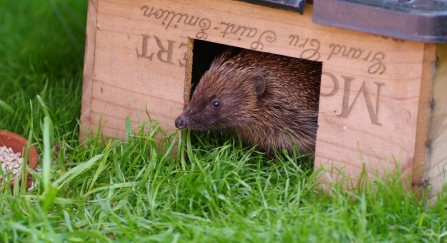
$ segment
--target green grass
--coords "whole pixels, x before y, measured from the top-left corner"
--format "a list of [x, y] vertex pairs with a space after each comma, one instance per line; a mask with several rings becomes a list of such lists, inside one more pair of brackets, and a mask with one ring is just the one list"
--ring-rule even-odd
[[[320, 171], [312, 171], [309, 158], [297, 156], [279, 158], [273, 163], [251, 148], [243, 148], [240, 143], [228, 137], [222, 141], [212, 134], [165, 134], [156, 123], [142, 124], [138, 130], [129, 132], [129, 140], [103, 139], [94, 133], [81, 145], [78, 141], [82, 78], [83, 48], [85, 35], [86, 1], [72, 0], [48, 0], [18, 1], [0, 0], [0, 128], [16, 132], [30, 139], [38, 149], [42, 173], [35, 175], [39, 184], [32, 190], [25, 192], [18, 185], [12, 190], [7, 186], [0, 186], [0, 242], [411, 242], [447, 242], [447, 195], [441, 194], [437, 203], [428, 207], [402, 186], [398, 173], [371, 181], [363, 181], [356, 191], [344, 192], [339, 184], [329, 189], [330, 196], [318, 190], [318, 176], [326, 176]], [[182, 145], [179, 157], [172, 157], [173, 145], [180, 141]], [[155, 143], [155, 136], [165, 137], [162, 143]]]

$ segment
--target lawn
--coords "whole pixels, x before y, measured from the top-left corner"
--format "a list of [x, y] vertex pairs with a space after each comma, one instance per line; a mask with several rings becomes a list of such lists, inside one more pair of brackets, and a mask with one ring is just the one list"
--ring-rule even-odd
[[[132, 131], [126, 125], [129, 136], [125, 141], [101, 138], [99, 130], [90, 134], [85, 142], [78, 143], [87, 1], [73, 0], [44, 0], [22, 1], [0, 0], [0, 129], [16, 132], [29, 139], [38, 150], [40, 172], [36, 175], [36, 183], [33, 189], [26, 191], [17, 184], [12, 190], [4, 182], [0, 188], [0, 242], [273, 242], [447, 242], [447, 195], [440, 194], [438, 202], [429, 206], [404, 188], [397, 173], [370, 181], [363, 180], [355, 190], [346, 193], [337, 184], [326, 194], [319, 190], [318, 177], [325, 176], [324, 171], [312, 169], [311, 159], [305, 156], [278, 157], [273, 162], [251, 148], [245, 148], [231, 136], [218, 134], [164, 133], [156, 122], [140, 124], [139, 129]], [[185, 152], [176, 157], [171, 155], [178, 142]], [[161, 143], [156, 143], [155, 136], [164, 138]]]

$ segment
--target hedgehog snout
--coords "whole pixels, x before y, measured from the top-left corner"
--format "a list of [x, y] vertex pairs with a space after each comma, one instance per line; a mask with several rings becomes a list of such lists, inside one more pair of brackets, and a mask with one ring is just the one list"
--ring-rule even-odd
[[175, 126], [180, 129], [183, 129], [187, 127], [187, 122], [185, 118], [181, 116], [179, 116], [175, 121]]

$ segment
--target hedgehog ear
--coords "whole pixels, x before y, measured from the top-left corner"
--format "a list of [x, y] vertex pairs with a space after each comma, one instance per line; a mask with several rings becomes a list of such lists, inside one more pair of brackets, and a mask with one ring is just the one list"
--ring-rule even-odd
[[265, 80], [263, 75], [255, 75], [252, 79], [252, 81], [254, 85], [256, 94], [257, 94], [257, 97], [259, 97], [264, 93], [265, 89]]

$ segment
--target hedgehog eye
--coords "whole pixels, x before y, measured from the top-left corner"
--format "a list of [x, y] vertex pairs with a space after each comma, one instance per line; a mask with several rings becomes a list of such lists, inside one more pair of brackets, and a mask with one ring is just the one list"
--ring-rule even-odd
[[212, 107], [216, 109], [220, 108], [221, 106], [221, 102], [216, 100], [212, 102]]

